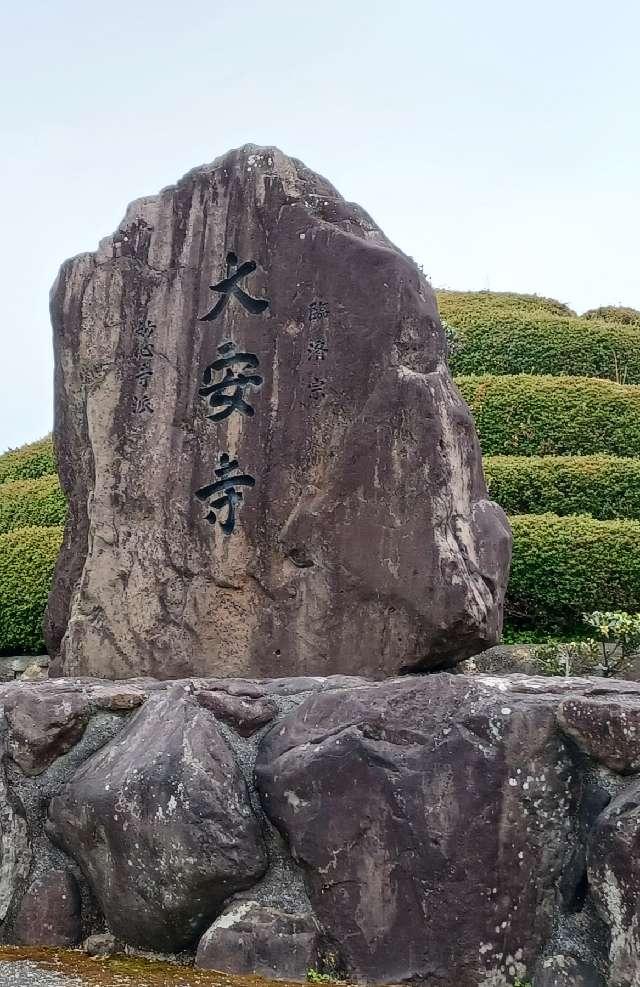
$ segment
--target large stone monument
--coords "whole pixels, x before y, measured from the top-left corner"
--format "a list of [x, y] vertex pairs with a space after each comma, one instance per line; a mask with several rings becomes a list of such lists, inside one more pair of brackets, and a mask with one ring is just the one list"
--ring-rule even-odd
[[378, 678], [401, 671], [445, 667], [494, 643], [500, 631], [511, 536], [502, 510], [487, 499], [474, 423], [446, 368], [446, 346], [432, 290], [412, 260], [395, 248], [362, 209], [345, 201], [328, 182], [276, 149], [247, 146], [191, 172], [176, 185], [131, 204], [116, 234], [63, 265], [52, 296], [55, 354], [55, 433], [60, 475], [71, 509], [47, 617], [47, 640], [59, 672], [119, 678], [147, 673], [163, 679], [191, 675], [275, 675], [356, 673]]

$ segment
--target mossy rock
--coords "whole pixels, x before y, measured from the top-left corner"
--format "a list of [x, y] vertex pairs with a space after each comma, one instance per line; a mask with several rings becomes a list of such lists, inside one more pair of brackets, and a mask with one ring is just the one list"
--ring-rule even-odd
[[42, 628], [43, 618], [57, 558], [62, 541], [63, 526], [39, 527], [32, 526], [19, 529], [0, 535], [0, 654], [22, 653], [31, 654], [42, 654], [44, 647]]
[[474, 415], [482, 449], [485, 455], [543, 456], [550, 455], [585, 455], [602, 454], [625, 457], [640, 456], [640, 387], [591, 378], [525, 375], [472, 375], [456, 377], [456, 382]]
[[563, 516], [575, 514], [588, 514], [599, 520], [609, 520], [619, 518], [640, 519], [640, 459], [601, 456], [486, 456], [483, 463], [490, 495], [510, 514], [537, 514], [552, 513]]
[[65, 498], [56, 475], [46, 475], [35, 479], [21, 480], [0, 484], [0, 534], [20, 528], [33, 526], [46, 527], [64, 524], [68, 512]]
[[40, 440], [6, 452], [0, 456], [0, 484], [26, 479], [35, 479], [44, 475], [57, 473], [52, 439], [51, 435]]

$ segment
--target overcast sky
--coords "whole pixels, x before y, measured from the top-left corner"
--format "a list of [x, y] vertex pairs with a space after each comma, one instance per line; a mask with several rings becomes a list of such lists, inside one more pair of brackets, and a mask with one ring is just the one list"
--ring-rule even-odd
[[533, 292], [558, 297], [580, 311], [602, 303], [640, 305], [640, 72], [637, 53], [640, 34], [640, 4], [635, 0], [535, 0], [383, 0], [252, 0], [222, 4], [217, 0], [116, 0], [99, 4], [81, 0], [30, 0], [2, 4], [0, 78], [3, 151], [0, 162], [2, 204], [0, 450], [40, 437], [52, 427], [52, 375], [48, 291], [63, 258], [90, 249], [117, 226], [128, 200], [158, 191], [191, 168], [243, 143], [275, 144], [329, 178], [345, 196], [361, 203], [396, 243], [422, 264], [436, 286]]

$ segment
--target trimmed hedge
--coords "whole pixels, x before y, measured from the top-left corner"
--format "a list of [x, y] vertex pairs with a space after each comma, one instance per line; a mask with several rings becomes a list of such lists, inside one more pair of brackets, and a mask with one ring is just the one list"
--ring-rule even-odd
[[0, 484], [0, 534], [20, 528], [31, 526], [46, 527], [64, 524], [67, 512], [67, 507], [65, 498], [56, 475], [47, 475], [33, 480], [22, 480], [9, 483]]
[[565, 304], [556, 300], [536, 295], [519, 294], [506, 292], [463, 292], [442, 290], [436, 292], [440, 313], [448, 322], [452, 311], [457, 311], [463, 307], [479, 310], [483, 308], [498, 310], [516, 310], [524, 313], [537, 312], [546, 312], [551, 315], [562, 316], [576, 316], [575, 312]]
[[510, 514], [541, 514], [550, 512], [557, 515], [588, 514], [600, 520], [620, 518], [640, 519], [640, 459], [605, 456], [486, 456], [483, 463], [490, 495]]
[[49, 436], [38, 441], [7, 452], [0, 456], [0, 484], [26, 479], [35, 479], [44, 475], [55, 473], [56, 469], [52, 438]]
[[447, 315], [451, 341], [450, 365], [453, 373], [472, 373], [515, 374], [522, 373], [564, 375], [605, 378], [625, 383], [640, 383], [640, 336], [638, 329], [617, 323], [554, 316], [546, 312], [521, 313], [516, 310], [502, 310], [484, 305], [472, 307], [464, 305]]
[[484, 455], [579, 455], [606, 454], [623, 457], [640, 455], [640, 386], [620, 385], [610, 381], [588, 378], [524, 375], [508, 376], [481, 375], [456, 377], [456, 382], [474, 415]]
[[587, 320], [600, 319], [626, 325], [633, 325], [640, 328], [640, 311], [630, 307], [614, 306], [604, 306], [589, 310], [582, 314], [582, 318]]
[[597, 610], [640, 612], [640, 521], [632, 520], [601, 521], [585, 516], [559, 517], [553, 514], [521, 515], [510, 517], [514, 538], [513, 559], [507, 597], [506, 612], [509, 620], [523, 626], [542, 626], [548, 629], [553, 625], [559, 630], [580, 627], [582, 613]]
[[44, 646], [42, 630], [43, 617], [57, 557], [62, 541], [62, 526], [44, 527], [27, 527], [0, 535], [0, 653], [42, 653]]

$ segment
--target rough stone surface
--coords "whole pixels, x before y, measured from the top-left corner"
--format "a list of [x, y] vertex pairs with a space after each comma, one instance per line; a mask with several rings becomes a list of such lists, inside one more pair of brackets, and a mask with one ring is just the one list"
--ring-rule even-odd
[[116, 683], [94, 686], [89, 689], [89, 699], [93, 708], [97, 710], [122, 711], [135, 709], [146, 701], [147, 693], [141, 689], [126, 683]]
[[86, 987], [86, 983], [76, 977], [44, 969], [38, 964], [27, 961], [0, 960], [0, 984], [4, 987]]
[[7, 782], [5, 769], [0, 765], [0, 926], [6, 918], [15, 899], [20, 886], [29, 874], [32, 860], [32, 850], [25, 810], [18, 797]]
[[589, 881], [596, 906], [610, 932], [610, 979], [607, 987], [636, 987], [640, 979], [640, 781], [636, 780], [613, 800], [600, 816], [590, 841], [589, 864]]
[[25, 774], [39, 775], [55, 760], [74, 746], [82, 735], [89, 719], [89, 706], [86, 696], [71, 686], [52, 690], [48, 682], [37, 687], [22, 686], [23, 692], [12, 690], [4, 702], [6, 718], [10, 729], [8, 746], [11, 756]]
[[561, 954], [557, 954], [547, 958], [540, 964], [540, 968], [535, 978], [535, 987], [607, 987], [601, 975], [593, 966], [574, 957]]
[[563, 729], [583, 751], [613, 771], [626, 774], [636, 772], [640, 769], [640, 706], [634, 697], [617, 696], [613, 697], [577, 697], [565, 700], [558, 709], [558, 721]]
[[248, 699], [232, 696], [222, 691], [204, 690], [198, 693], [198, 702], [236, 730], [242, 736], [249, 737], [267, 724], [272, 721], [277, 712], [277, 707], [274, 702], [264, 698]]
[[226, 910], [204, 935], [199, 944], [195, 961], [197, 967], [237, 974], [254, 974], [262, 977], [306, 981], [308, 971], [318, 966], [319, 941], [317, 925], [311, 915], [286, 913], [280, 910], [263, 906], [253, 901], [239, 901]]
[[90, 936], [82, 943], [81, 947], [82, 951], [91, 956], [110, 957], [124, 952], [124, 946], [111, 933], [98, 933]]
[[[65, 673], [103, 676], [274, 675], [361, 673], [378, 679], [406, 667], [445, 667], [494, 643], [500, 630], [511, 537], [503, 511], [488, 500], [474, 425], [446, 367], [446, 347], [433, 292], [413, 262], [391, 244], [362, 208], [346, 202], [327, 181], [279, 151], [247, 146], [191, 172], [175, 185], [131, 205], [116, 234], [63, 265], [52, 296], [55, 354], [55, 440], [62, 484], [69, 501], [69, 519], [49, 607], [46, 633], [49, 649]], [[223, 342], [231, 339], [260, 364], [230, 368], [261, 379], [243, 393], [255, 415], [233, 413], [220, 420], [198, 391]], [[222, 454], [234, 458], [256, 486], [243, 488], [234, 534], [224, 534], [225, 507], [212, 524], [195, 492], [215, 480]], [[260, 315], [248, 312], [237, 296], [212, 292], [210, 286], [225, 279], [227, 254], [257, 265], [238, 286], [268, 306]], [[228, 302], [216, 320], [201, 321], [221, 297]]]
[[483, 977], [507, 976], [510, 966], [520, 973], [528, 969], [551, 933], [557, 894], [577, 801], [575, 777], [565, 742], [556, 727], [552, 703], [521, 695], [516, 702], [467, 678], [441, 675], [313, 696], [267, 737], [258, 756], [257, 777], [267, 813], [289, 842], [295, 859], [304, 867], [312, 904], [321, 924], [336, 942], [343, 968], [369, 981], [439, 980], [472, 987]]
[[61, 947], [75, 947], [82, 939], [81, 906], [80, 894], [76, 880], [67, 869], [58, 869], [50, 871], [34, 881], [23, 898], [15, 922], [18, 940], [22, 945]]
[[[615, 680], [440, 674], [375, 682], [352, 676], [257, 679], [188, 679], [174, 683], [149, 679], [110, 684], [97, 679], [51, 680], [46, 684], [53, 705], [70, 693], [86, 699], [90, 720], [80, 740], [39, 775], [25, 775], [7, 754], [10, 731], [4, 708], [29, 707], [45, 685], [19, 682], [0, 685], [0, 942], [11, 945], [32, 938], [33, 909], [41, 908], [47, 923], [61, 920], [52, 902], [62, 883], [55, 875], [68, 872], [78, 884], [80, 941], [109, 932], [126, 948], [200, 955], [203, 965], [258, 968], [270, 976], [300, 978], [313, 948], [317, 970], [371, 983], [414, 983], [423, 987], [512, 987], [516, 981], [541, 987], [638, 987], [640, 964], [640, 780], [626, 772], [634, 757], [635, 739], [628, 727], [640, 705], [640, 684]], [[200, 703], [205, 694], [275, 707], [274, 720], [248, 738]], [[580, 704], [607, 710], [610, 730], [591, 729], [593, 716], [572, 716]], [[568, 715], [588, 733], [590, 743], [580, 745], [567, 728]], [[120, 696], [113, 708], [101, 709], [95, 695]], [[129, 689], [142, 708], [119, 708]]]
[[245, 784], [231, 751], [217, 729], [214, 717], [199, 706], [185, 689], [178, 687], [148, 702], [107, 747], [97, 752], [79, 769], [59, 796], [52, 800], [49, 811], [51, 836], [81, 865], [113, 934], [140, 948], [173, 953], [193, 945], [216, 915], [225, 899], [235, 892], [251, 886], [267, 868], [260, 828], [252, 810]]

